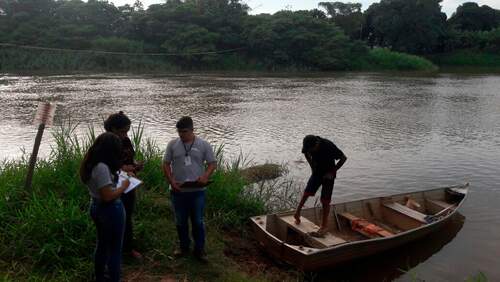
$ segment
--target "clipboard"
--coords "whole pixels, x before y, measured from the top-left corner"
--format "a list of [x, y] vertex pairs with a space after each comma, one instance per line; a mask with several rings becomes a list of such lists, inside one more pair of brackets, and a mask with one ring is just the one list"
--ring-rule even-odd
[[210, 180], [205, 184], [201, 184], [200, 182], [196, 181], [187, 181], [180, 184], [180, 187], [183, 188], [188, 188], [186, 189], [193, 188], [202, 188], [207, 186], [213, 183], [213, 182], [214, 181]]
[[125, 179], [128, 179], [130, 182], [129, 186], [127, 187], [123, 193], [128, 193], [133, 190], [140, 186], [143, 182], [139, 179], [134, 177], [128, 176], [125, 172], [121, 171], [120, 170], [119, 179], [117, 185], [117, 187], [120, 187]]

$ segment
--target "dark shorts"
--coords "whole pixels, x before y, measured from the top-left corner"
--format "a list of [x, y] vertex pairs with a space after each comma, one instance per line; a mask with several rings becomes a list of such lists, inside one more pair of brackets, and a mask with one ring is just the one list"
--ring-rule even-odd
[[314, 175], [313, 173], [309, 179], [305, 190], [304, 193], [305, 196], [314, 196], [319, 188], [321, 186], [322, 186], [321, 195], [321, 202], [329, 204], [331, 200], [334, 183], [335, 179], [329, 179], [322, 177], [324, 176]]

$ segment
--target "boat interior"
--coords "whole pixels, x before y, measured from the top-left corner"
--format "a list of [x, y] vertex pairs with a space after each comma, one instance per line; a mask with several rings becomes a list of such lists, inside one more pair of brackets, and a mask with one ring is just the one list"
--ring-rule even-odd
[[349, 242], [391, 237], [403, 232], [415, 229], [439, 221], [454, 212], [466, 194], [452, 188], [443, 188], [434, 190], [396, 195], [336, 204], [331, 206], [331, 210], [329, 214], [327, 232], [319, 235], [313, 233], [319, 229], [322, 213], [321, 207], [302, 209], [300, 225], [295, 223], [294, 212], [288, 212], [256, 217], [252, 218], [258, 224], [264, 225], [266, 230], [282, 241], [291, 245], [299, 246], [300, 249], [307, 248], [321, 249], [333, 247]]

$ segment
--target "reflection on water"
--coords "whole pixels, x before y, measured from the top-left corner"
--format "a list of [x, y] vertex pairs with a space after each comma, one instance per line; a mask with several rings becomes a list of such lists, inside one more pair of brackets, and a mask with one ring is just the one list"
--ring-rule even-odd
[[[224, 143], [227, 157], [235, 156], [242, 152], [255, 162], [269, 161], [289, 164], [290, 176], [300, 183], [304, 183], [310, 172], [300, 152], [302, 138], [307, 134], [316, 134], [331, 139], [346, 153], [349, 159], [338, 175], [334, 192], [334, 201], [345, 201], [470, 182], [472, 191], [461, 212], [467, 216], [467, 220], [455, 239], [415, 268], [430, 281], [443, 280], [463, 280], [467, 276], [483, 270], [490, 278], [500, 278], [500, 241], [498, 237], [500, 230], [500, 195], [498, 166], [500, 159], [500, 75], [485, 75], [439, 74], [427, 76], [381, 74], [344, 73], [329, 75], [289, 76], [227, 76], [211, 74], [164, 76], [105, 75], [31, 76], [0, 76], [0, 102], [3, 107], [0, 113], [0, 159], [20, 157], [22, 146], [30, 151], [37, 129], [31, 124], [38, 100], [58, 102], [55, 123], [60, 123], [71, 117], [72, 122], [79, 123], [77, 134], [84, 134], [89, 123], [100, 127], [104, 116], [120, 110], [126, 111], [136, 125], [140, 120], [144, 124], [146, 136], [154, 138], [162, 148], [176, 135], [174, 128], [176, 120], [183, 115], [193, 115], [197, 133], [216, 144]], [[403, 266], [389, 259], [388, 265], [380, 266], [387, 273], [393, 273]], [[47, 155], [53, 140], [46, 133], [40, 155]]]
[[419, 277], [420, 273], [410, 270], [439, 251], [455, 237], [462, 227], [465, 219], [461, 214], [455, 214], [438, 232], [434, 232], [419, 240], [404, 245], [404, 246], [379, 254], [347, 263], [319, 273], [309, 274], [309, 276], [314, 277], [314, 281], [349, 281], [353, 282], [357, 281], [361, 282], [368, 281], [392, 281], [406, 273], [411, 272], [415, 277]]

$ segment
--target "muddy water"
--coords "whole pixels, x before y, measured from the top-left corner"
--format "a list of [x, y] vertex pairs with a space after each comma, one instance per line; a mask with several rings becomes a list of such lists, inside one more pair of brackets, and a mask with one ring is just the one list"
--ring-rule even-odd
[[[125, 111], [136, 122], [143, 121], [146, 136], [153, 138], [163, 147], [176, 134], [174, 130], [175, 120], [182, 115], [194, 116], [197, 133], [214, 143], [225, 144], [227, 157], [235, 157], [241, 152], [255, 162], [270, 161], [289, 164], [291, 178], [303, 183], [310, 172], [300, 153], [301, 140], [305, 134], [315, 134], [331, 139], [349, 156], [346, 165], [339, 173], [334, 193], [335, 202], [387, 194], [470, 182], [472, 192], [460, 213], [442, 234], [431, 236], [404, 248], [346, 266], [333, 272], [319, 274], [318, 279], [326, 281], [334, 279], [346, 281], [411, 280], [414, 276], [431, 281], [461, 281], [482, 270], [492, 282], [500, 279], [500, 168], [500, 76], [484, 74], [440, 74], [429, 76], [382, 74], [349, 74], [294, 76], [214, 75], [215, 74], [169, 76], [100, 75], [58, 76], [0, 76], [0, 159], [20, 157], [22, 146], [30, 152], [36, 128], [31, 124], [37, 101], [46, 100], [57, 102], [56, 125], [71, 117], [72, 123], [80, 123], [76, 132], [83, 135], [88, 124], [99, 126], [106, 115], [119, 110]], [[45, 134], [41, 155], [48, 155], [52, 143], [51, 134]], [[399, 269], [411, 271], [406, 274]]]

